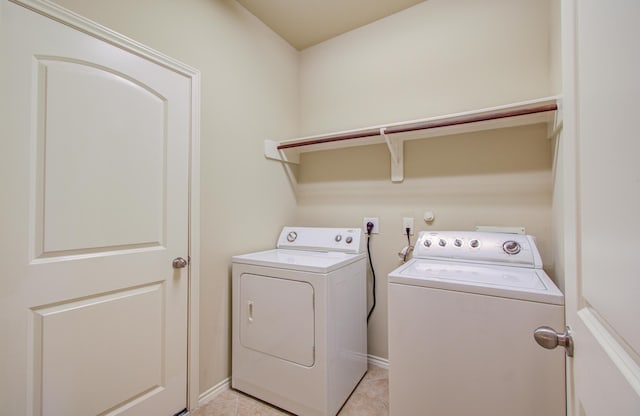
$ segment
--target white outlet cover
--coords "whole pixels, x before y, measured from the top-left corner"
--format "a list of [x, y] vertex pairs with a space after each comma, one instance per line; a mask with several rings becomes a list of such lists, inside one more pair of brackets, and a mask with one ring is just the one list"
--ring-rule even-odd
[[363, 231], [366, 235], [367, 229], [367, 223], [372, 221], [373, 225], [372, 234], [378, 234], [379, 232], [379, 218], [375, 217], [365, 217], [363, 220]]
[[403, 217], [403, 224], [402, 229], [401, 231], [403, 235], [406, 235], [406, 228], [410, 228], [410, 235], [414, 235], [414, 218], [410, 217]]

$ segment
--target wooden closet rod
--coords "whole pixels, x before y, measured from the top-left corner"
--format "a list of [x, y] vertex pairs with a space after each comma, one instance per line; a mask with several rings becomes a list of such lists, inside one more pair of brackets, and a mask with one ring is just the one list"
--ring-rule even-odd
[[[487, 121], [553, 111], [557, 111], [558, 107], [556, 103], [541, 105], [519, 109], [493, 112], [475, 115], [455, 117], [447, 119], [409, 123], [404, 125], [397, 125], [384, 128], [384, 134], [395, 134], [444, 127]], [[278, 145], [276, 149], [280, 150], [305, 146], [333, 142], [378, 136], [382, 133], [380, 128], [372, 128], [353, 132], [330, 135], [315, 139]]]

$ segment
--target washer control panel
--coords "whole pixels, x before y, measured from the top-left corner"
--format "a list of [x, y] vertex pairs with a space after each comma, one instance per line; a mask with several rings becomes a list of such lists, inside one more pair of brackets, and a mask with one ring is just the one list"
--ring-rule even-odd
[[280, 248], [330, 252], [357, 253], [363, 252], [364, 246], [364, 235], [361, 228], [332, 228], [310, 227], [293, 227], [287, 226], [281, 231], [276, 247]]
[[515, 265], [522, 267], [529, 267], [542, 268], [542, 261], [532, 236], [515, 234], [484, 232], [450, 231], [427, 232], [423, 231], [419, 235], [413, 254], [413, 258], [425, 258], [494, 264]]

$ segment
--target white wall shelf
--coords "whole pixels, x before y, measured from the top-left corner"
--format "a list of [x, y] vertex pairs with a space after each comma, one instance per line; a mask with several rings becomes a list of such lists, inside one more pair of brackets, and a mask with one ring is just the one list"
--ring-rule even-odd
[[265, 140], [265, 157], [287, 163], [299, 163], [301, 153], [322, 150], [386, 143], [390, 152], [391, 164], [391, 181], [400, 182], [404, 179], [403, 158], [403, 145], [406, 140], [421, 139], [486, 130], [544, 123], [548, 126], [548, 138], [554, 137], [562, 126], [560, 114], [560, 96], [543, 98], [494, 107], [459, 113], [370, 127], [280, 141]]

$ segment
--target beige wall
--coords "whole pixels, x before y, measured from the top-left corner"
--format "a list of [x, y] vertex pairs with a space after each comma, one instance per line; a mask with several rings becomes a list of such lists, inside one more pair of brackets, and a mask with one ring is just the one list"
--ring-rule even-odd
[[549, 67], [550, 0], [428, 0], [394, 15], [305, 50], [301, 54], [301, 133], [307, 135], [414, 119], [481, 108], [550, 95]]
[[[404, 11], [301, 52], [301, 131], [303, 135], [383, 124], [504, 104], [552, 95], [551, 64], [551, 0], [429, 0]], [[379, 217], [381, 230], [371, 241], [378, 286], [378, 305], [369, 326], [369, 354], [387, 358], [387, 320], [386, 275], [399, 264], [396, 254], [407, 242], [402, 233], [402, 217], [414, 217], [417, 230], [471, 230], [477, 225], [522, 226], [537, 238], [547, 270], [554, 270], [551, 242], [552, 144], [543, 125], [526, 127], [406, 142], [405, 147], [405, 180], [400, 184], [390, 182], [388, 150], [381, 145], [308, 153], [303, 155], [298, 176], [298, 204], [296, 223], [312, 225], [361, 226], [363, 217]], [[428, 225], [422, 219], [424, 210], [435, 210], [436, 221]]]
[[[554, 260], [552, 274], [557, 284], [564, 293], [565, 284], [564, 263], [565, 254], [564, 249], [565, 238], [563, 233], [564, 227], [563, 215], [565, 211], [564, 198], [566, 178], [564, 173], [566, 156], [566, 144], [562, 137], [562, 129], [553, 139], [554, 153], [553, 176], [552, 217], [552, 252]], [[562, 36], [560, 0], [551, 0], [552, 13], [551, 22], [551, 60], [550, 67], [553, 92], [558, 95], [562, 95]]]
[[[380, 234], [372, 236], [371, 244], [377, 284], [378, 304], [369, 325], [369, 354], [387, 358], [387, 321], [386, 282], [387, 274], [400, 264], [396, 254], [406, 243], [406, 237], [402, 235], [402, 217], [415, 217], [416, 230], [473, 230], [478, 225], [511, 226], [524, 226], [527, 232], [535, 236], [548, 272], [553, 270], [551, 244], [551, 141], [546, 138], [546, 128], [543, 124], [528, 127], [507, 129], [409, 142], [405, 143], [405, 181], [400, 184], [390, 183], [388, 154], [384, 145], [328, 151], [303, 155], [299, 178], [298, 205], [296, 224], [324, 226], [361, 226], [363, 217], [380, 217]], [[425, 210], [434, 210], [436, 218], [432, 224], [425, 223], [422, 219]]]
[[202, 392], [228, 377], [230, 372], [230, 256], [244, 252], [272, 247], [282, 226], [290, 221], [294, 214], [295, 202], [292, 188], [280, 165], [264, 159], [262, 152], [264, 138], [296, 135], [298, 119], [298, 94], [296, 82], [298, 70], [298, 53], [234, 1], [202, 0], [107, 1], [91, 0], [58, 0], [59, 4], [200, 70], [202, 78], [201, 177], [201, 229], [200, 388]]
[[550, 27], [549, 32], [550, 36], [549, 40], [550, 54], [550, 60], [549, 64], [551, 92], [553, 94], [562, 95], [562, 49], [561, 40], [562, 36], [561, 25], [561, 0], [549, 0], [550, 4]]
[[[298, 53], [232, 0], [137, 1], [57, 0], [62, 5], [202, 71], [202, 216], [200, 390], [205, 391], [230, 375], [230, 256], [272, 246], [282, 225], [360, 226], [363, 216], [379, 216], [382, 232], [371, 241], [378, 280], [378, 306], [369, 330], [370, 354], [387, 358], [386, 313], [386, 274], [399, 264], [395, 254], [405, 243], [400, 231], [402, 216], [416, 217], [416, 229], [470, 229], [477, 225], [521, 225], [538, 237], [545, 261], [550, 263], [551, 143], [545, 138], [546, 130], [538, 126], [431, 139], [406, 143], [405, 182], [393, 185], [389, 179], [389, 158], [383, 145], [307, 154], [292, 175], [278, 162], [264, 160], [261, 141], [405, 120], [496, 105], [549, 95], [554, 91], [550, 77], [550, 0], [429, 0], [403, 12]], [[420, 220], [425, 209], [434, 209], [437, 219], [431, 226]]]

